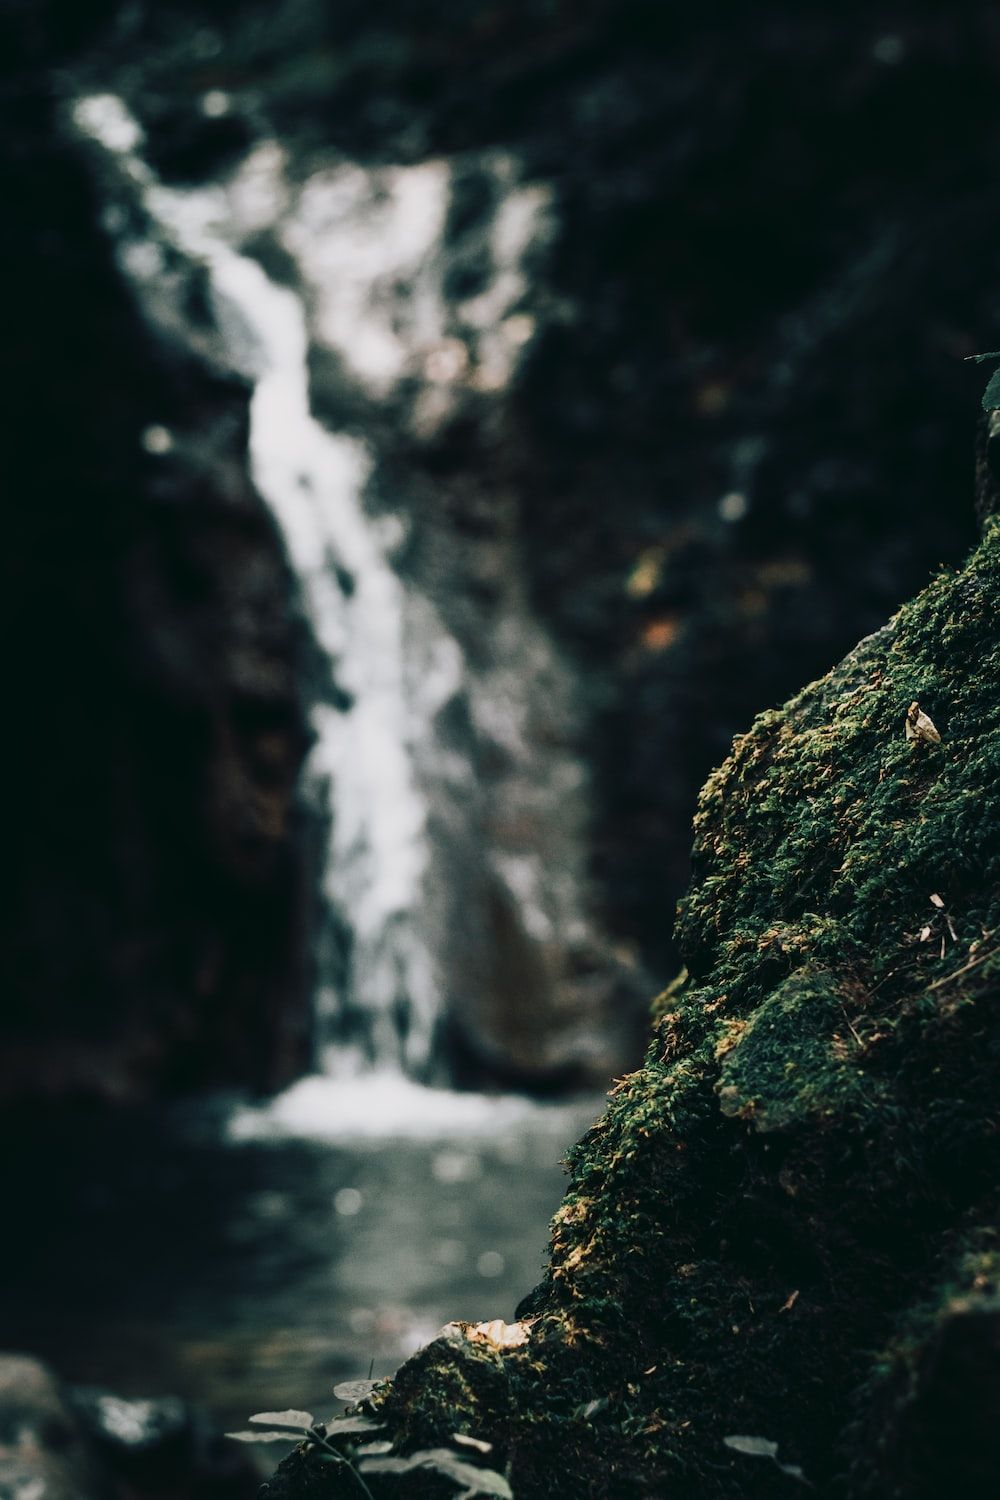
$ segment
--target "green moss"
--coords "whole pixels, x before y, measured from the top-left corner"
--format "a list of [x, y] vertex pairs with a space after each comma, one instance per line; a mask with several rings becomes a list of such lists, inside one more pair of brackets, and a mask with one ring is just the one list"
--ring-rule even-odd
[[447, 1335], [440, 1337], [415, 1355], [398, 1374], [391, 1390], [379, 1404], [379, 1416], [390, 1422], [408, 1451], [448, 1444], [455, 1433], [463, 1433], [495, 1444], [502, 1453], [506, 1441], [509, 1401], [508, 1366], [498, 1351], [489, 1345], [465, 1338], [454, 1324]]
[[860, 1065], [863, 1043], [857, 1030], [843, 1037], [848, 1007], [857, 1008], [849, 985], [842, 988], [833, 975], [804, 968], [796, 971], [763, 1000], [747, 1021], [736, 1021], [717, 1048], [721, 1061], [718, 1095], [723, 1114], [750, 1121], [761, 1133], [851, 1112], [859, 1118], [876, 1113], [884, 1095], [883, 1085]]
[[[782, 709], [762, 714], [705, 786], [695, 822], [694, 878], [678, 919], [687, 972], [659, 998], [645, 1066], [615, 1087], [602, 1118], [571, 1153], [569, 1192], [554, 1222], [547, 1278], [524, 1304], [534, 1321], [528, 1343], [501, 1355], [471, 1346], [467, 1357], [490, 1373], [480, 1386], [454, 1371], [454, 1352], [432, 1345], [398, 1374], [393, 1420], [404, 1447], [459, 1420], [494, 1436], [508, 1462], [518, 1500], [668, 1494], [674, 1500], [801, 1494], [801, 1484], [773, 1463], [727, 1449], [727, 1434], [765, 1436], [829, 1500], [873, 1494], [866, 1473], [914, 1473], [901, 1449], [914, 1442], [909, 1402], [872, 1393], [898, 1389], [902, 1347], [930, 1345], [908, 1332], [920, 1307], [940, 1307], [962, 1225], [995, 1223], [994, 1186], [1000, 1179], [1000, 918], [1000, 526], [993, 520], [964, 571], [941, 574], [887, 626]], [[903, 717], [915, 698], [940, 728], [940, 746], [906, 741]], [[857, 1417], [867, 1392], [884, 1416], [880, 1439]], [[973, 1325], [950, 1321], [953, 1341]]]

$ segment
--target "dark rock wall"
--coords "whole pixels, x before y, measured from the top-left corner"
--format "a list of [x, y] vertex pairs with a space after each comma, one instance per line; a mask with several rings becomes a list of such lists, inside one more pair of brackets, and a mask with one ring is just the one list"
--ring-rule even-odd
[[253, 1465], [218, 1434], [205, 1414], [175, 1398], [129, 1400], [92, 1388], [65, 1388], [47, 1367], [25, 1355], [3, 1352], [0, 1356], [0, 1484], [10, 1497], [34, 1496], [36, 1500], [134, 1500], [146, 1496], [192, 1500], [248, 1500], [259, 1486]]
[[[7, 497], [2, 589], [8, 766], [5, 864], [12, 888], [2, 914], [7, 975], [0, 1093], [97, 1091], [114, 1095], [223, 1079], [275, 1084], [301, 1066], [304, 1056], [306, 840], [295, 805], [297, 773], [305, 748], [300, 645], [290, 605], [292, 586], [269, 517], [245, 477], [246, 391], [150, 333], [113, 270], [89, 177], [58, 127], [58, 104], [47, 69], [25, 63], [7, 80], [2, 193], [8, 225], [0, 250], [5, 398], [0, 416]], [[158, 425], [173, 435], [171, 452], [155, 450]]]

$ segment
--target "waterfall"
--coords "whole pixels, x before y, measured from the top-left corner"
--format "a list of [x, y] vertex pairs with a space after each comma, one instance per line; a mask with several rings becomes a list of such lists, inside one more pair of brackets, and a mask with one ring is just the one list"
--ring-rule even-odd
[[[586, 917], [585, 776], [573, 750], [568, 677], [528, 607], [526, 589], [513, 568], [504, 571], [505, 599], [492, 653], [473, 666], [431, 599], [399, 569], [411, 522], [371, 492], [378, 462], [367, 436], [324, 426], [310, 408], [310, 353], [319, 347], [334, 364], [348, 394], [362, 392], [371, 412], [392, 409], [418, 441], [434, 434], [469, 391], [484, 399], [505, 389], [535, 328], [523, 305], [525, 254], [545, 221], [545, 193], [519, 181], [511, 162], [493, 153], [481, 163], [497, 205], [476, 232], [493, 274], [461, 300], [444, 295], [440, 252], [454, 183], [447, 162], [369, 169], [341, 161], [292, 187], [279, 144], [261, 142], [226, 180], [193, 190], [165, 186], [142, 157], [143, 131], [118, 96], [96, 93], [77, 100], [72, 117], [114, 184], [104, 218], [120, 263], [150, 321], [251, 382], [249, 457], [253, 482], [279, 525], [309, 623], [330, 673], [311, 714], [314, 742], [307, 767], [307, 787], [316, 807], [329, 806], [329, 843], [323, 876], [327, 923], [318, 940], [317, 1064], [327, 1075], [370, 1079], [372, 1069], [432, 1082], [440, 1020], [459, 991], [475, 1023], [484, 946], [514, 940], [538, 984], [559, 989], [564, 1033], [574, 1024], [573, 997], [559, 976], [567, 955], [585, 953], [583, 991], [593, 987], [592, 941]], [[438, 728], [448, 705], [457, 701], [476, 744], [493, 748], [493, 782], [484, 788], [471, 762]], [[206, 332], [185, 313], [182, 279], [194, 266], [206, 275], [214, 319]], [[279, 283], [244, 246], [260, 234], [271, 234], [295, 272]], [[150, 452], [168, 452], [173, 436], [156, 426], [144, 438]], [[577, 1051], [598, 1045], [583, 1027]], [[461, 888], [472, 868], [474, 892]]]
[[[414, 773], [414, 745], [460, 680], [459, 648], [440, 630], [424, 643], [428, 665], [418, 702], [407, 689], [404, 644], [408, 622], [404, 590], [389, 558], [404, 529], [394, 517], [371, 518], [362, 503], [371, 458], [360, 440], [327, 430], [311, 415], [307, 360], [309, 339], [302, 299], [270, 279], [258, 262], [234, 249], [225, 234], [240, 230], [222, 190], [180, 191], [163, 186], [139, 155], [141, 131], [118, 98], [101, 94], [77, 102], [75, 122], [115, 155], [150, 218], [151, 237], [126, 239], [119, 255], [132, 280], [152, 294], [162, 290], [162, 240], [207, 269], [224, 358], [252, 378], [249, 451], [253, 481], [279, 523], [315, 637], [330, 664], [338, 701], [317, 703], [311, 715], [315, 741], [306, 772], [315, 789], [329, 787], [334, 797], [323, 893], [350, 933], [348, 976], [339, 994], [321, 972], [316, 1003], [320, 1038], [330, 1034], [323, 1021], [364, 1012], [366, 1060], [395, 1061], [409, 1073], [424, 1074], [430, 1065], [440, 1000], [440, 981], [424, 935], [425, 882], [428, 874], [427, 807]], [[354, 1070], [363, 1060], [348, 1047], [327, 1045], [318, 1060], [326, 1070]]]

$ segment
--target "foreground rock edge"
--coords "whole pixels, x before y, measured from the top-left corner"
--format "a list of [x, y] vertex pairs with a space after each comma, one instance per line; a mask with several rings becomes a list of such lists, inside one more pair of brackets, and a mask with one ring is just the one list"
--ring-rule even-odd
[[[687, 969], [657, 1002], [645, 1066], [616, 1084], [603, 1117], [571, 1152], [569, 1191], [554, 1220], [546, 1278], [518, 1309], [528, 1337], [508, 1347], [452, 1324], [371, 1398], [400, 1453], [449, 1442], [457, 1431], [492, 1444], [491, 1464], [505, 1468], [518, 1500], [539, 1496], [767, 1497], [812, 1491], [828, 1497], [984, 1495], [1000, 1488], [1000, 1448], [990, 1416], [1000, 1394], [997, 1214], [1000, 1030], [994, 1013], [1000, 952], [996, 913], [1000, 873], [1000, 523], [987, 518], [982, 542], [960, 572], [942, 572], [884, 628], [782, 708], [762, 714], [703, 788], [696, 818], [692, 885], [680, 908], [678, 934]], [[269, 1500], [351, 1492], [352, 1478], [295, 1451], [263, 1491]], [[434, 1475], [416, 1473], [371, 1486], [376, 1496], [451, 1494]], [[914, 700], [934, 719], [941, 745], [906, 738], [906, 710]]]

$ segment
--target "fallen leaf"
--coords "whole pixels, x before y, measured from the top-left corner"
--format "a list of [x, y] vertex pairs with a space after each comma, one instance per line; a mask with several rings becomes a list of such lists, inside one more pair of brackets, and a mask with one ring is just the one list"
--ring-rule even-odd
[[530, 1319], [508, 1324], [501, 1319], [495, 1319], [477, 1324], [468, 1329], [468, 1337], [473, 1340], [490, 1344], [493, 1348], [502, 1349], [517, 1347], [527, 1343], [532, 1322]]
[[782, 1313], [790, 1311], [794, 1306], [799, 1297], [800, 1293], [797, 1289], [791, 1292], [784, 1303], [778, 1311]]
[[931, 929], [930, 925], [926, 925], [921, 928], [919, 936], [919, 941], [922, 943], [928, 941], [931, 935]]
[[943, 910], [945, 904], [941, 896], [936, 893], [932, 893], [929, 898], [931, 903], [940, 910]]

